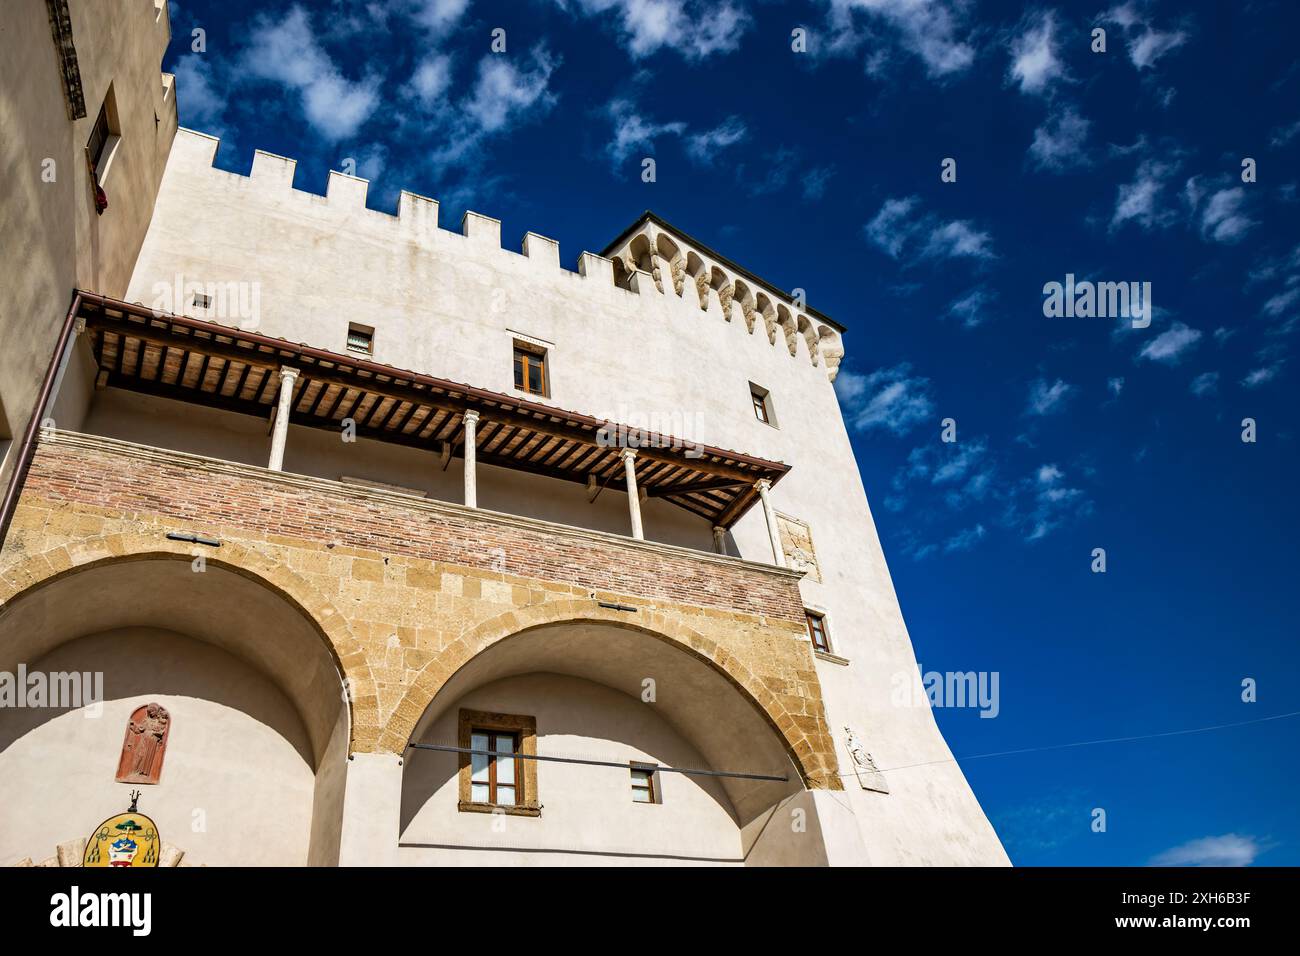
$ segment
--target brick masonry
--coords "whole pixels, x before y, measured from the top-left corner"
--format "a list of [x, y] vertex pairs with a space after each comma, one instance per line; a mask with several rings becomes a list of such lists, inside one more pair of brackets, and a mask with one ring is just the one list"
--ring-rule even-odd
[[[353, 694], [352, 750], [400, 752], [435, 693], [464, 663], [493, 643], [529, 627], [565, 621], [605, 621], [643, 631], [709, 663], [745, 693], [781, 736], [809, 786], [839, 788], [835, 758], [804, 624], [797, 575], [782, 569], [515, 516], [511, 516], [73, 433], [49, 432], [41, 441], [0, 562], [0, 607], [30, 587], [88, 565], [148, 554], [191, 558], [195, 545], [166, 540], [166, 532], [181, 530], [218, 537], [223, 543], [208, 561], [258, 579], [297, 605], [322, 632]], [[600, 602], [637, 605], [636, 623]]]

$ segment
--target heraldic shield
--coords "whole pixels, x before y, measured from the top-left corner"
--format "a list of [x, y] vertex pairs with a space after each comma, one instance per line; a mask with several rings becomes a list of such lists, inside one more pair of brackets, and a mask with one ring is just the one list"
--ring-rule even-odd
[[89, 837], [83, 859], [83, 867], [157, 867], [161, 851], [161, 839], [156, 825], [149, 817], [137, 811], [134, 798], [130, 810], [111, 817], [101, 823]]

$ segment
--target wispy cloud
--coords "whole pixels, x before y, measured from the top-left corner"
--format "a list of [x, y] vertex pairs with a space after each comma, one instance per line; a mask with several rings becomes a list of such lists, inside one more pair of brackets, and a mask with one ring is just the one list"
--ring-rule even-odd
[[326, 140], [335, 141], [353, 136], [374, 112], [380, 101], [380, 79], [374, 76], [355, 79], [345, 76], [319, 42], [306, 10], [295, 4], [282, 18], [260, 17], [252, 25], [252, 39], [241, 60], [243, 71], [249, 76], [278, 83], [297, 92], [304, 114], [315, 131]]
[[1169, 328], [1144, 345], [1138, 354], [1138, 358], [1170, 365], [1179, 363], [1202, 337], [1202, 333], [1181, 322], [1174, 322]]
[[1198, 177], [1190, 177], [1184, 187], [1184, 198], [1191, 210], [1201, 236], [1208, 241], [1230, 244], [1240, 241], [1257, 223], [1245, 213], [1246, 193], [1241, 186], [1225, 186], [1217, 189], [1205, 188]]
[[996, 293], [986, 287], [977, 287], [950, 303], [945, 316], [959, 322], [965, 328], [974, 328], [985, 323], [989, 317], [989, 308], [996, 299]]
[[1068, 73], [1058, 54], [1059, 30], [1055, 12], [1042, 11], [1027, 16], [1010, 42], [1011, 63], [1008, 69], [1008, 81], [1017, 84], [1022, 94], [1041, 95], [1048, 93], [1057, 82], [1068, 79]]
[[1031, 383], [1026, 410], [1026, 414], [1037, 416], [1046, 416], [1060, 412], [1077, 391], [1077, 387], [1058, 379], [1050, 383], [1045, 379], [1040, 378]]
[[904, 51], [919, 58], [929, 76], [941, 79], [966, 71], [974, 61], [975, 49], [968, 39], [969, 30], [965, 22], [968, 5], [960, 0], [823, 0], [828, 9], [828, 26], [831, 36], [829, 53], [837, 54], [856, 52], [870, 41], [874, 44], [868, 59], [869, 71], [878, 72], [882, 63], [888, 60], [888, 53], [874, 45], [886, 37], [892, 37]]
[[1010, 519], [1020, 526], [1027, 541], [1037, 541], [1071, 521], [1090, 513], [1093, 505], [1082, 489], [1067, 482], [1065, 472], [1055, 464], [1046, 464], [1039, 467], [1031, 477], [1022, 481], [1019, 486], [1020, 498], [1009, 510]]
[[1189, 36], [1183, 29], [1161, 30], [1155, 27], [1152, 20], [1146, 16], [1144, 7], [1135, 2], [1127, 2], [1111, 9], [1102, 15], [1101, 20], [1119, 26], [1124, 35], [1130, 60], [1139, 71], [1153, 68], [1158, 60], [1184, 44]]
[[1189, 388], [1194, 396], [1203, 397], [1217, 393], [1220, 374], [1215, 371], [1208, 371], [1198, 375], [1191, 381]]
[[1038, 168], [1053, 172], [1059, 172], [1074, 168], [1090, 165], [1091, 159], [1085, 146], [1091, 123], [1072, 107], [1067, 106], [1054, 110], [1041, 125], [1035, 129], [1033, 140], [1029, 148], [1029, 155], [1034, 165]]
[[1154, 866], [1206, 866], [1235, 867], [1250, 866], [1266, 848], [1259, 839], [1253, 836], [1229, 833], [1218, 836], [1210, 836], [1192, 840], [1164, 851], [1151, 859], [1150, 864]]
[[1244, 388], [1251, 389], [1258, 388], [1275, 380], [1281, 372], [1284, 364], [1283, 360], [1277, 360], [1270, 364], [1253, 369], [1242, 379], [1241, 384]]
[[200, 130], [220, 135], [225, 132], [222, 118], [227, 106], [226, 97], [215, 82], [212, 63], [206, 56], [191, 53], [180, 58], [172, 69], [176, 78], [177, 104], [182, 124]]
[[1177, 168], [1171, 163], [1153, 159], [1145, 159], [1139, 164], [1133, 182], [1120, 185], [1110, 223], [1110, 230], [1115, 231], [1127, 223], [1132, 222], [1147, 230], [1169, 225], [1179, 216], [1168, 199], [1166, 187]]
[[911, 364], [901, 363], [893, 367], [880, 369], [865, 375], [842, 369], [835, 380], [835, 388], [847, 419], [853, 427], [865, 431], [880, 429], [899, 435], [905, 434], [921, 422], [931, 418], [934, 410], [929, 379], [913, 373]]
[[964, 258], [983, 260], [995, 258], [991, 234], [976, 227], [968, 220], [943, 220], [935, 214], [921, 211], [919, 197], [888, 198], [864, 228], [864, 234], [869, 241], [897, 260], [910, 249], [912, 261], [931, 259]]
[[662, 51], [676, 52], [687, 60], [698, 61], [717, 54], [726, 54], [736, 50], [751, 24], [751, 18], [741, 5], [730, 2], [717, 3], [706, 0], [556, 0], [558, 6], [577, 15], [591, 16], [613, 27], [625, 49], [635, 59], [644, 59]]
[[686, 140], [686, 151], [688, 156], [700, 165], [712, 165], [719, 153], [745, 140], [748, 135], [748, 130], [744, 122], [737, 116], [731, 116], [714, 128], [690, 135]]

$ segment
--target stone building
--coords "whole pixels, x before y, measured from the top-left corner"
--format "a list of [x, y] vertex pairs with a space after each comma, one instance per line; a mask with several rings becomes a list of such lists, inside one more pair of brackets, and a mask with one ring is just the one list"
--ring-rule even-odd
[[[89, 0], [16, 0], [0, 31], [6, 131], [3, 223], [31, 246], [0, 263], [0, 388], [8, 439], [0, 578], [0, 673], [102, 675], [102, 702], [0, 708], [0, 779], [10, 781], [0, 822], [0, 863], [73, 861], [97, 822], [124, 808], [133, 789], [166, 842], [165, 859], [214, 865], [451, 864], [1005, 864], [1008, 860], [925, 706], [896, 707], [894, 685], [920, 678], [832, 384], [844, 350], [844, 327], [647, 211], [606, 247], [564, 268], [557, 243], [533, 232], [503, 247], [499, 221], [473, 211], [444, 229], [436, 200], [402, 192], [395, 216], [366, 207], [367, 182], [333, 171], [323, 196], [295, 188], [293, 160], [257, 151], [248, 177], [213, 168], [217, 139], [177, 127], [172, 79], [157, 72], [169, 35], [163, 0], [120, 0], [118, 13], [92, 28]], [[57, 181], [41, 181], [43, 158], [57, 161]]]

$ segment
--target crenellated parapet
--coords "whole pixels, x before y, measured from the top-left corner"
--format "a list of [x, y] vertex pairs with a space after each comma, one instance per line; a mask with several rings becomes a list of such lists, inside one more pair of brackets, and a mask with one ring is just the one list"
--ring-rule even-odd
[[[679, 302], [682, 308], [735, 323], [761, 342], [764, 338], [775, 354], [804, 359], [824, 370], [833, 382], [843, 353], [843, 327], [793, 296], [768, 283], [676, 229], [648, 211], [600, 254], [584, 251], [577, 258], [576, 277], [620, 289], [634, 295], [659, 297], [664, 303]], [[438, 201], [403, 189], [399, 195], [395, 215], [367, 207], [369, 181], [338, 171], [330, 171], [324, 196], [295, 188], [296, 160], [256, 149], [248, 177], [213, 169], [219, 139], [182, 128], [176, 139], [174, 158], [192, 170], [211, 169], [220, 179], [220, 189], [251, 194], [309, 215], [312, 219], [344, 229], [362, 222], [370, 224], [372, 235], [390, 229], [393, 240], [440, 253], [461, 240], [490, 256], [494, 250], [524, 258], [531, 268], [563, 271], [558, 242], [536, 233], [526, 232], [518, 253], [502, 247], [501, 221], [474, 211], [465, 211], [458, 232], [440, 227]]]

